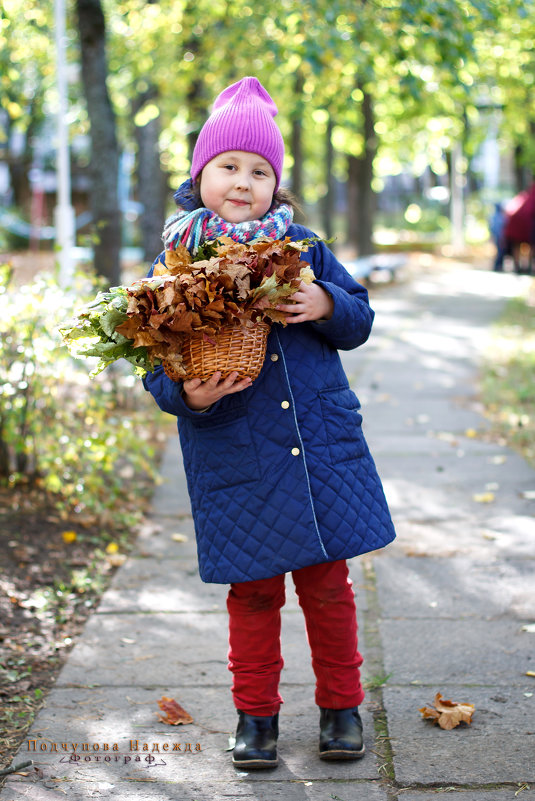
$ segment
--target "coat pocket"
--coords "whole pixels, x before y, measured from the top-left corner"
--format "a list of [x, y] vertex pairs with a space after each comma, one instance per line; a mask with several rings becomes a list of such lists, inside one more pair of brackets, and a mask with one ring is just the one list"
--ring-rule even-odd
[[360, 458], [366, 453], [367, 448], [362, 429], [362, 417], [359, 412], [360, 404], [356, 395], [347, 386], [334, 389], [319, 391], [323, 419], [327, 437], [328, 448], [331, 461], [334, 465]]
[[253, 442], [247, 416], [234, 412], [234, 414], [222, 416], [205, 423], [198, 423], [192, 427], [191, 453], [194, 480], [201, 489], [223, 489], [234, 486], [257, 481], [261, 478], [258, 457]]

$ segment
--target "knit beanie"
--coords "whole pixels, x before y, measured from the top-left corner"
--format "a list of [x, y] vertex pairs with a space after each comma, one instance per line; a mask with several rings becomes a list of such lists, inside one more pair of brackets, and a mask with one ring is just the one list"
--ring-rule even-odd
[[276, 178], [276, 190], [280, 183], [284, 154], [284, 144], [282, 135], [274, 119], [278, 111], [276, 105], [256, 77], [245, 77], [239, 81], [226, 88], [215, 100], [212, 113], [200, 131], [193, 153], [191, 171], [191, 177], [194, 181], [208, 162], [220, 153], [235, 150], [257, 153], [268, 161], [273, 168]]

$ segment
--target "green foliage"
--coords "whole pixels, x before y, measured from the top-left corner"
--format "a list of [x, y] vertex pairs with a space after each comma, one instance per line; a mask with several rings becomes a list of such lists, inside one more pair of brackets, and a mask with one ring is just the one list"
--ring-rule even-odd
[[[73, 513], [92, 521], [132, 524], [136, 515], [136, 492], [141, 492], [148, 476], [153, 475], [156, 456], [154, 442], [156, 420], [152, 404], [148, 405], [138, 379], [115, 368], [106, 380], [90, 381], [85, 367], [70, 357], [59, 336], [58, 327], [73, 313], [78, 301], [74, 292], [62, 290], [50, 276], [40, 275], [30, 286], [14, 287], [8, 267], [0, 269], [0, 336], [2, 343], [0, 355], [0, 479], [11, 484], [31, 481], [52, 495], [57, 506], [66, 516]], [[76, 291], [84, 297], [94, 294], [96, 282], [80, 275], [76, 281]]]
[[483, 399], [495, 430], [508, 443], [520, 451], [525, 458], [535, 465], [535, 343], [534, 284], [530, 298], [517, 298], [510, 301], [503, 316], [495, 327], [491, 350], [485, 364], [482, 383]]

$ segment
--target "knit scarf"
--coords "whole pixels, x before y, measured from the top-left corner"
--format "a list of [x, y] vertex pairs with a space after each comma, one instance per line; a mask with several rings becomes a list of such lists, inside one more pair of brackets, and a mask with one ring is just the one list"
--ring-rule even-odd
[[293, 210], [289, 205], [283, 204], [274, 209], [270, 209], [261, 219], [237, 223], [229, 223], [207, 208], [196, 207], [198, 202], [192, 193], [191, 180], [187, 180], [173, 196], [179, 207], [177, 211], [166, 220], [162, 237], [166, 250], [175, 250], [179, 244], [184, 245], [194, 256], [202, 242], [214, 240], [221, 236], [226, 236], [239, 243], [246, 243], [259, 238], [266, 237], [277, 239], [285, 235], [293, 219]]

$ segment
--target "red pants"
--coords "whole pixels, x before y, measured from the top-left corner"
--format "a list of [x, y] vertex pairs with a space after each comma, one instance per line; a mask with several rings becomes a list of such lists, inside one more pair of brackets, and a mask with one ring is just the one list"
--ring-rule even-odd
[[[334, 709], [344, 709], [360, 705], [364, 698], [359, 668], [363, 660], [358, 650], [356, 610], [352, 586], [345, 561], [337, 561], [303, 568], [292, 572], [296, 592], [305, 617], [306, 629], [312, 656], [312, 665], [316, 678], [315, 699], [317, 706]], [[229, 615], [229, 669], [233, 674], [232, 691], [236, 708], [253, 715], [271, 715], [277, 713], [283, 700], [278, 691], [280, 673], [284, 663], [281, 654], [280, 634], [281, 628], [281, 609], [285, 602], [285, 574], [268, 579], [231, 584], [227, 600]]]

